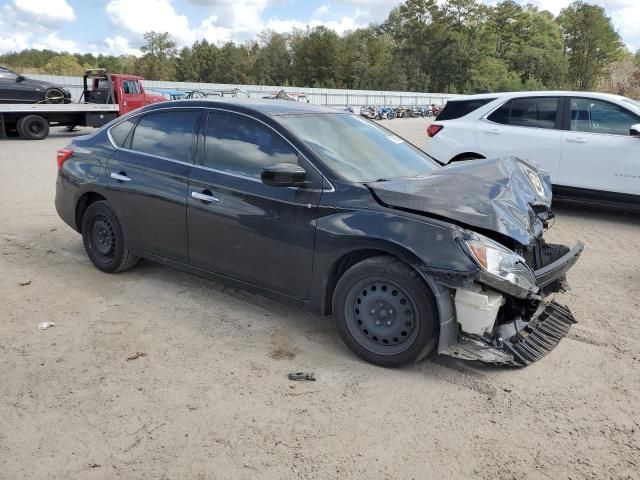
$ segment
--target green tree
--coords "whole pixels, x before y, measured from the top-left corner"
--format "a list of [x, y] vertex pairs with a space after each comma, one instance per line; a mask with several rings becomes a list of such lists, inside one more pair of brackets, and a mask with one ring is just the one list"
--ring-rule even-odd
[[608, 64], [617, 59], [623, 51], [623, 45], [609, 18], [602, 7], [585, 3], [581, 1], [576, 1], [561, 11], [557, 21], [560, 26], [564, 40], [564, 47], [568, 62], [568, 77], [572, 86], [581, 90], [587, 90], [595, 87], [599, 78], [603, 75]]
[[266, 31], [259, 34], [256, 55], [252, 73], [254, 78], [259, 84], [268, 85], [282, 85], [291, 76], [291, 57], [288, 46], [288, 41], [287, 36], [282, 34], [271, 31]]
[[80, 76], [84, 74], [85, 69], [78, 62], [75, 57], [69, 54], [64, 54], [53, 57], [45, 66], [44, 70], [46, 73], [54, 75]]
[[151, 31], [144, 34], [145, 43], [141, 48], [143, 55], [136, 64], [136, 69], [141, 75], [150, 80], [175, 80], [176, 59], [177, 51], [175, 42], [172, 40], [168, 32], [160, 33]]
[[318, 85], [322, 87], [339, 84], [341, 80], [339, 76], [339, 60], [340, 38], [335, 32], [323, 26], [319, 26], [311, 30], [303, 32], [299, 31], [294, 33], [291, 38], [292, 60], [292, 73], [298, 86], [305, 86]]

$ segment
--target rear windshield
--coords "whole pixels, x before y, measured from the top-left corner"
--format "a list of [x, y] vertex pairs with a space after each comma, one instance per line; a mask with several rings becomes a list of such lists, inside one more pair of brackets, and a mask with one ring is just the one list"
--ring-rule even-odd
[[277, 116], [277, 120], [288, 128], [334, 171], [350, 181], [361, 183], [400, 177], [410, 177], [430, 173], [440, 167], [423, 152], [389, 131], [359, 116], [344, 114], [310, 114]]
[[462, 117], [470, 113], [496, 99], [494, 98], [482, 98], [484, 99], [460, 100], [449, 100], [441, 113], [437, 117], [438, 121], [457, 119]]

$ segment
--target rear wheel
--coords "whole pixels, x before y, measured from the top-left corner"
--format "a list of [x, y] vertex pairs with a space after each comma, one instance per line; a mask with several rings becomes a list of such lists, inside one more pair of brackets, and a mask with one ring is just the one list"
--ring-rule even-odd
[[367, 259], [351, 267], [341, 278], [336, 286], [333, 302], [333, 310], [338, 330], [343, 340], [352, 351], [365, 360], [384, 367], [397, 367], [420, 360], [430, 353], [437, 343], [438, 315], [433, 294], [420, 276], [410, 267], [399, 260], [392, 257], [381, 256]]
[[17, 123], [16, 128], [20, 136], [26, 139], [33, 140], [41, 140], [47, 137], [49, 133], [49, 124], [45, 119], [37, 115], [27, 115], [27, 116], [20, 118]]
[[139, 259], [130, 252], [124, 237], [122, 228], [115, 212], [107, 201], [98, 201], [89, 205], [82, 218], [82, 231], [83, 241], [87, 254], [94, 265], [104, 272], [110, 273], [124, 271], [135, 266]]

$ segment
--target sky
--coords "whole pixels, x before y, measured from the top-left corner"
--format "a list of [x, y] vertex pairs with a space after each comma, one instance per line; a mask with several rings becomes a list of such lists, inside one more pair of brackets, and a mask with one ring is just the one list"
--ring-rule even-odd
[[[265, 29], [285, 32], [297, 27], [324, 25], [340, 33], [384, 20], [392, 8], [401, 3], [401, 0], [0, 0], [0, 54], [30, 48], [99, 54], [139, 54], [143, 33], [148, 31], [169, 32], [179, 46], [190, 45], [196, 40], [204, 38], [216, 44], [231, 40], [241, 42], [252, 38]], [[628, 48], [634, 52], [640, 48], [640, 0], [593, 0], [604, 7]], [[532, 3], [557, 15], [562, 8], [569, 4], [571, 0], [517, 0], [523, 3]], [[482, 0], [488, 3], [496, 3], [496, 0]]]

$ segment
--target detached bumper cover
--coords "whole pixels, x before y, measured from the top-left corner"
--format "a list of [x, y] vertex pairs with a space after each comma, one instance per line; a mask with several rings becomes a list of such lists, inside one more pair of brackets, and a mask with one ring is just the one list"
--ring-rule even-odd
[[531, 321], [527, 323], [525, 327], [515, 335], [497, 345], [489, 343], [484, 339], [467, 335], [460, 338], [458, 343], [441, 353], [463, 359], [519, 367], [524, 367], [542, 358], [555, 348], [563, 337], [567, 335], [571, 326], [577, 323], [568, 308], [555, 302], [540, 305], [540, 309]]
[[542, 358], [557, 346], [561, 339], [567, 335], [571, 326], [577, 322], [568, 308], [552, 301], [544, 309], [537, 318], [528, 323], [524, 330], [503, 342], [502, 350], [512, 356], [511, 365], [516, 366], [526, 366]]

